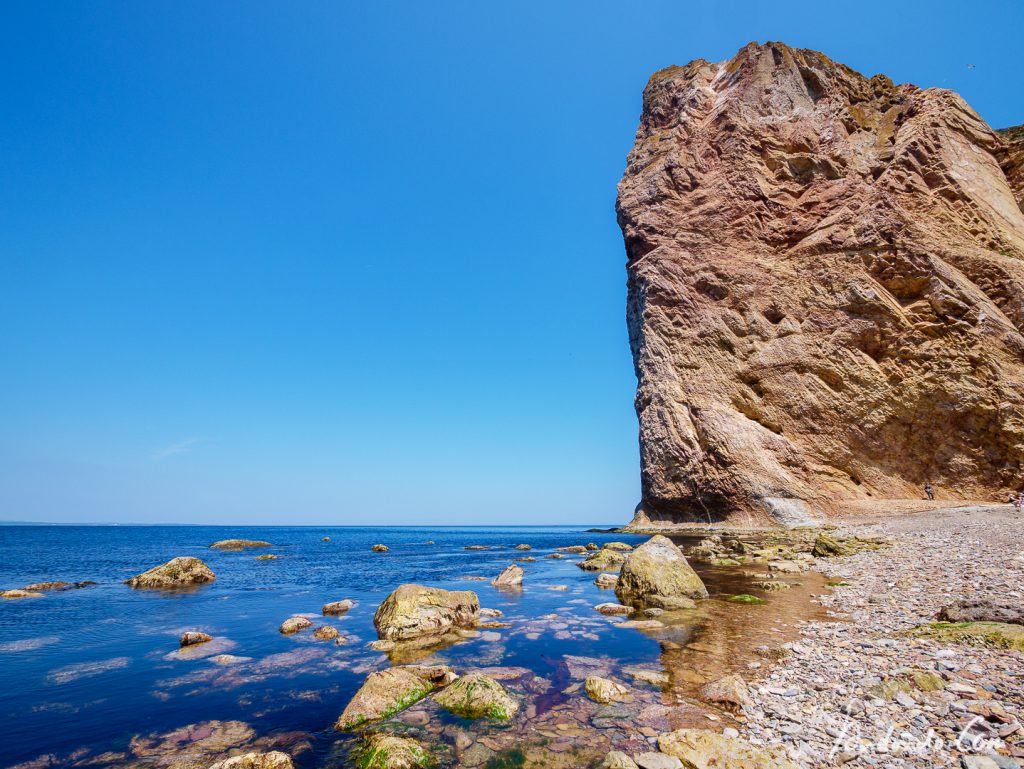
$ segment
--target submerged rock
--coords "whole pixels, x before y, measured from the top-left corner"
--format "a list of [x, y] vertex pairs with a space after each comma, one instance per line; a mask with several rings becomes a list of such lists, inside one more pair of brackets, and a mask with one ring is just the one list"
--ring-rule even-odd
[[481, 673], [470, 673], [458, 679], [434, 697], [435, 702], [456, 715], [467, 719], [488, 718], [499, 720], [509, 720], [518, 710], [518, 704], [499, 683], [489, 676]]
[[444, 686], [456, 678], [450, 666], [411, 666], [394, 667], [371, 673], [346, 707], [334, 726], [337, 730], [347, 731], [371, 722], [381, 720], [401, 711], [422, 699], [440, 686]]
[[571, 546], [556, 548], [554, 552], [563, 553], [584, 554], [588, 552], [586, 545], [577, 545], [575, 546]]
[[411, 738], [382, 733], [374, 733], [364, 737], [362, 741], [352, 752], [352, 758], [358, 769], [424, 769], [434, 763], [433, 756], [416, 740]]
[[628, 695], [629, 691], [626, 687], [608, 679], [597, 676], [590, 676], [585, 679], [585, 690], [589, 698], [594, 701], [603, 704], [607, 704], [618, 700]]
[[263, 554], [261, 555], [255, 556], [255, 560], [262, 561], [267, 561], [274, 560], [278, 559], [278, 556], [274, 554]]
[[348, 612], [355, 604], [355, 602], [349, 599], [343, 599], [343, 600], [327, 603], [322, 606], [322, 615], [342, 615]]
[[285, 620], [279, 628], [279, 632], [287, 635], [296, 633], [304, 629], [311, 627], [313, 623], [308, 618], [300, 616], [294, 616]]
[[723, 705], [729, 708], [738, 709], [749, 706], [753, 704], [749, 689], [742, 677], [737, 674], [730, 674], [705, 685], [700, 691], [701, 698], [707, 702]]
[[229, 758], [212, 764], [208, 769], [294, 769], [294, 764], [290, 756], [280, 751], [270, 751], [268, 752], [251, 752]]
[[445, 633], [453, 628], [469, 628], [479, 620], [480, 606], [476, 593], [469, 591], [450, 591], [413, 584], [405, 584], [393, 591], [378, 607], [373, 620], [380, 639], [404, 640], [426, 635], [437, 635]]
[[167, 589], [197, 585], [211, 582], [216, 579], [215, 575], [203, 561], [194, 557], [177, 557], [168, 562], [153, 568], [124, 582], [133, 588], [154, 589]]
[[641, 602], [668, 609], [673, 599], [708, 598], [707, 588], [675, 544], [666, 537], [657, 534], [628, 555], [621, 569], [615, 590], [620, 602]]
[[612, 616], [617, 615], [627, 615], [633, 613], [634, 609], [633, 607], [623, 605], [615, 603], [608, 602], [593, 606], [595, 610], [603, 614]]
[[236, 539], [228, 539], [212, 543], [209, 547], [214, 549], [231, 550], [240, 550], [250, 548], [255, 548], [272, 547], [271, 543], [260, 540]]
[[523, 581], [524, 571], [522, 567], [512, 564], [507, 567], [495, 578], [490, 583], [496, 587], [521, 587]]
[[637, 754], [634, 758], [639, 769], [683, 769], [683, 764], [678, 758], [663, 753], [650, 751]]
[[44, 591], [63, 591], [79, 589], [97, 584], [96, 582], [90, 581], [67, 582], [63, 581], [37, 583], [25, 586], [22, 590], [33, 592]]
[[660, 735], [658, 739], [659, 750], [679, 759], [687, 769], [799, 769], [798, 765], [787, 758], [784, 748], [779, 747], [767, 748], [753, 745], [743, 739], [725, 736], [708, 730], [696, 729], [681, 729], [676, 731]]
[[371, 552], [388, 552], [390, 548], [386, 545], [382, 544], [374, 544], [371, 548]]
[[198, 631], [186, 631], [180, 637], [179, 642], [181, 647], [185, 647], [203, 643], [213, 640], [212, 636], [206, 633]]
[[610, 751], [601, 762], [598, 769], [639, 769], [638, 765], [626, 753], [619, 751]]

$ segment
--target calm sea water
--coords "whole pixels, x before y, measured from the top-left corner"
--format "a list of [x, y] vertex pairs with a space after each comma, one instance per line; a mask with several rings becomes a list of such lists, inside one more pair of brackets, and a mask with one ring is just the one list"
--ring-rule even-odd
[[[587, 532], [581, 528], [371, 528], [132, 526], [0, 526], [0, 588], [14, 588], [41, 581], [97, 581], [93, 587], [0, 603], [0, 766], [11, 766], [47, 754], [60, 758], [87, 748], [89, 754], [124, 750], [132, 736], [214, 719], [237, 719], [252, 724], [260, 735], [280, 730], [308, 732], [316, 750], [304, 754], [299, 763], [310, 767], [340, 736], [330, 728], [371, 667], [387, 661], [365, 645], [376, 638], [371, 619], [377, 604], [398, 584], [409, 582], [477, 591], [483, 605], [501, 609], [510, 618], [533, 617], [563, 609], [574, 600], [580, 612], [594, 614], [591, 605], [615, 597], [593, 586], [594, 574], [577, 569], [574, 561], [542, 558], [556, 547], [615, 540], [637, 543], [643, 538]], [[657, 659], [658, 643], [636, 633], [605, 631], [600, 640], [544, 638], [542, 644], [516, 635], [504, 640], [498, 660], [482, 638], [444, 651], [448, 663], [522, 665], [550, 675], [563, 654], [605, 654], [636, 660]], [[129, 589], [121, 581], [180, 554], [202, 557], [218, 576], [215, 583], [183, 594]], [[208, 675], [226, 670], [207, 660], [169, 660], [181, 631], [199, 628], [231, 643], [226, 652], [268, 664], [215, 681]], [[357, 640], [341, 646], [311, 640], [309, 632], [289, 637], [278, 633], [280, 622], [295, 613], [318, 613], [323, 603], [345, 598], [359, 602], [346, 618], [323, 618]], [[527, 590], [520, 594], [499, 592], [485, 582], [466, 582], [463, 575], [494, 576], [520, 553], [511, 549], [520, 542], [532, 544], [537, 563], [525, 563]], [[275, 544], [272, 549], [225, 552], [209, 549], [209, 543], [226, 538], [264, 539]], [[256, 561], [254, 556], [265, 551], [280, 556], [275, 561]], [[391, 546], [387, 554], [369, 552], [376, 541]], [[566, 584], [565, 593], [543, 589], [547, 584]], [[495, 549], [469, 552], [465, 545], [488, 545]]]

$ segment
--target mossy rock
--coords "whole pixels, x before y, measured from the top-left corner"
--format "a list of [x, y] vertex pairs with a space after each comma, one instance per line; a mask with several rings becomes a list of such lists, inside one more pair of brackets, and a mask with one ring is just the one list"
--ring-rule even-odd
[[525, 766], [526, 758], [525, 752], [518, 748], [514, 748], [502, 751], [491, 757], [484, 765], [484, 769], [520, 769]]
[[825, 534], [820, 534], [816, 539], [812, 548], [812, 555], [819, 558], [829, 557], [844, 556], [849, 554], [849, 549], [832, 537]]
[[436, 762], [433, 756], [416, 740], [389, 734], [375, 733], [366, 736], [352, 752], [351, 757], [357, 769], [424, 769], [433, 766]]
[[276, 560], [279, 556], [272, 554], [262, 554], [264, 555], [255, 556], [255, 560], [262, 561]]
[[733, 558], [716, 558], [711, 561], [711, 565], [721, 567], [733, 566], [740, 565], [742, 562]]
[[899, 693], [908, 693], [912, 691], [912, 687], [910, 683], [904, 679], [898, 678], [889, 678], [871, 687], [867, 690], [869, 695], [876, 698], [889, 701], [894, 700]]
[[826, 582], [826, 586], [831, 587], [841, 587], [848, 586], [851, 584], [841, 579], [831, 579]]
[[509, 720], [518, 710], [519, 705], [498, 682], [488, 676], [478, 673], [470, 673], [460, 678], [433, 697], [437, 704], [456, 715], [468, 719], [488, 718], [498, 720]]
[[915, 687], [920, 690], [926, 692], [938, 691], [945, 688], [945, 682], [938, 674], [922, 671], [912, 673], [912, 681]]
[[1024, 626], [1006, 623], [988, 622], [969, 622], [955, 623], [939, 622], [917, 628], [910, 632], [918, 637], [964, 643], [976, 646], [1024, 651]]
[[731, 596], [727, 599], [729, 602], [753, 605], [761, 604], [765, 603], [764, 599], [748, 594], [740, 594]]

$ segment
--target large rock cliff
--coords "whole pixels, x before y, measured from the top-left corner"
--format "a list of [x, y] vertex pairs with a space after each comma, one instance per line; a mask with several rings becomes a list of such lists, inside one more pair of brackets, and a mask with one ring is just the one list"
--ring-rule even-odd
[[919, 496], [927, 481], [945, 498], [992, 498], [1024, 483], [1020, 473], [1024, 450], [1024, 139], [1014, 128], [997, 134], [954, 92], [896, 84], [881, 74], [869, 79], [817, 52], [770, 43], [746, 45], [732, 60], [716, 64], [701, 60], [657, 72], [645, 88], [640, 126], [619, 191], [617, 210], [628, 256], [628, 325], [638, 381], [636, 405], [640, 426], [642, 494], [635, 525], [731, 519], [790, 523], [831, 514], [845, 501]]

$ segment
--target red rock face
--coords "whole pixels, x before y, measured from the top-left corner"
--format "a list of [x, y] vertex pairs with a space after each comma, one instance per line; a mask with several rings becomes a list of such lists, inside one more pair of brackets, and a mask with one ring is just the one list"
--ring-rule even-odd
[[867, 78], [817, 52], [773, 44], [747, 46], [727, 63], [697, 61], [657, 72], [645, 89], [642, 119], [619, 191], [617, 209], [628, 256], [628, 323], [637, 375], [643, 494], [637, 524], [732, 519], [788, 522], [831, 514], [849, 500], [918, 497], [928, 481], [946, 498], [991, 498], [1024, 485], [1024, 336], [1024, 143], [1011, 131], [997, 134], [954, 92], [894, 84], [883, 75]]

